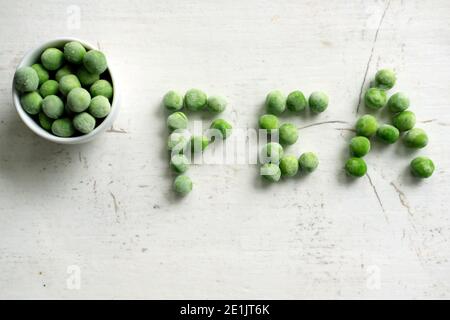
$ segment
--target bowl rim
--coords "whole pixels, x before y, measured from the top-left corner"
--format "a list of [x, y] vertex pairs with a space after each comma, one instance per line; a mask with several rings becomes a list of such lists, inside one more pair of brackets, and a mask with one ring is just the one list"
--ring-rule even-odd
[[[119, 100], [116, 81], [109, 62], [108, 60], [108, 71], [111, 79], [111, 83], [114, 89], [114, 93], [111, 105], [111, 112], [103, 120], [101, 124], [92, 131], [90, 133], [74, 137], [59, 137], [43, 129], [30, 115], [26, 113], [21, 104], [20, 99], [20, 95], [14, 85], [14, 79], [12, 82], [12, 95], [14, 106], [20, 117], [27, 127], [40, 137], [53, 142], [64, 144], [76, 144], [90, 141], [100, 133], [104, 131], [107, 127], [111, 125], [117, 114], [118, 110]], [[27, 66], [25, 62], [31, 58], [29, 57], [38, 51], [42, 51], [45, 48], [55, 46], [55, 43], [62, 42], [79, 41], [86, 49], [93, 50], [93, 49], [98, 50], [97, 47], [86, 41], [73, 37], [57, 37], [43, 42], [27, 51], [17, 66], [16, 70], [22, 67]]]

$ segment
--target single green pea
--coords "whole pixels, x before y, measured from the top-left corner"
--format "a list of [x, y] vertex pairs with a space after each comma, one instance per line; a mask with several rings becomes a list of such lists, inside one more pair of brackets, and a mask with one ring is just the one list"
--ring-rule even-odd
[[394, 126], [401, 132], [410, 130], [411, 129], [415, 126], [416, 121], [416, 117], [414, 113], [410, 111], [402, 111], [394, 116], [392, 121]]
[[73, 88], [69, 93], [67, 97], [67, 104], [70, 110], [77, 113], [85, 111], [89, 106], [91, 101], [91, 97], [89, 93], [86, 89], [82, 88]]
[[267, 163], [263, 164], [260, 170], [260, 174], [266, 179], [271, 182], [277, 182], [280, 180], [281, 176], [281, 171], [278, 165], [271, 163]]
[[376, 132], [378, 138], [382, 140], [384, 142], [391, 144], [395, 143], [399, 138], [400, 132], [399, 134], [399, 130], [395, 127], [391, 125], [387, 124], [383, 124], [378, 128], [377, 133]]
[[209, 144], [209, 139], [205, 136], [192, 136], [190, 141], [191, 151], [191, 152], [196, 153], [202, 152]]
[[62, 77], [59, 82], [59, 89], [61, 93], [65, 96], [66, 96], [70, 93], [69, 92], [76, 88], [81, 88], [81, 85], [78, 79], [75, 75], [71, 74]]
[[270, 114], [263, 114], [259, 119], [259, 125], [260, 129], [271, 130], [277, 130], [279, 127], [279, 120], [277, 116]]
[[31, 66], [36, 72], [38, 76], [39, 80], [39, 85], [42, 85], [45, 81], [49, 80], [49, 75], [48, 71], [44, 68], [42, 64], [36, 63]]
[[308, 103], [304, 95], [301, 91], [297, 90], [292, 92], [288, 95], [288, 96], [286, 100], [286, 105], [289, 110], [292, 111], [296, 112], [303, 111], [306, 107]]
[[347, 173], [348, 174], [355, 177], [361, 177], [365, 175], [367, 171], [367, 166], [365, 162], [362, 158], [353, 157], [349, 159], [348, 159], [345, 166], [345, 169]]
[[267, 112], [271, 114], [278, 115], [282, 114], [285, 111], [286, 107], [286, 99], [284, 95], [281, 91], [277, 90], [276, 90], [269, 92], [269, 93], [266, 98], [265, 105], [267, 109]]
[[191, 180], [188, 176], [184, 175], [180, 175], [175, 179], [174, 183], [173, 188], [174, 186], [174, 191], [181, 195], [185, 195], [189, 193], [192, 189], [193, 184]]
[[184, 99], [184, 103], [187, 108], [188, 109], [192, 111], [199, 111], [204, 109], [207, 105], [207, 95], [202, 91], [198, 89], [191, 89], [186, 92]]
[[72, 41], [67, 43], [66, 43], [64, 47], [64, 55], [65, 59], [71, 63], [76, 64], [81, 64], [86, 53], [86, 49], [84, 47], [80, 42], [76, 41]]
[[376, 134], [378, 127], [378, 123], [375, 117], [371, 115], [362, 115], [364, 116], [360, 117], [356, 123], [356, 131], [357, 135], [364, 136], [368, 138], [369, 138]]
[[278, 164], [283, 156], [284, 154], [284, 150], [282, 146], [278, 143], [274, 142], [270, 142], [263, 146], [263, 147], [261, 151], [260, 162], [263, 163], [271, 163]]
[[304, 172], [310, 173], [314, 171], [318, 166], [319, 164], [319, 160], [316, 154], [312, 152], [306, 152], [301, 155], [298, 160], [299, 166], [300, 169]]
[[176, 154], [172, 156], [170, 161], [170, 165], [173, 170], [178, 173], [183, 173], [187, 171], [189, 167], [190, 162], [188, 158], [185, 155], [181, 154]]
[[169, 151], [172, 151], [172, 153], [183, 153], [186, 148], [190, 140], [187, 131], [183, 130], [178, 130], [176, 131], [171, 133], [168, 138], [167, 146]]
[[369, 139], [363, 136], [356, 136], [351, 139], [350, 144], [350, 151], [353, 156], [358, 157], [362, 157], [369, 153], [371, 146]]
[[21, 105], [24, 110], [29, 114], [34, 115], [38, 114], [41, 111], [43, 98], [42, 100], [42, 98], [37, 91], [33, 91], [25, 94], [20, 98]]
[[[213, 129], [218, 130], [218, 132], [220, 135], [222, 139], [226, 139], [231, 134], [232, 130], [232, 125], [225, 120], [223, 119], [216, 119], [211, 123], [210, 128]], [[215, 137], [216, 137], [215, 133], [214, 136]]]
[[63, 77], [67, 75], [70, 75], [74, 73], [72, 67], [69, 65], [65, 65], [57, 71], [55, 75], [55, 80], [59, 82], [62, 78]]
[[98, 74], [102, 74], [107, 68], [107, 63], [105, 55], [100, 51], [96, 50], [90, 50], [84, 55], [83, 60], [83, 64], [87, 70], [91, 73]]
[[50, 131], [51, 129], [52, 124], [54, 120], [45, 115], [45, 113], [41, 112], [40, 112], [38, 117], [39, 123], [44, 130]]
[[110, 113], [111, 107], [109, 100], [106, 97], [102, 96], [97, 96], [92, 98], [89, 105], [88, 110], [89, 113], [96, 118], [103, 118], [107, 116]]
[[281, 144], [290, 145], [294, 144], [298, 139], [298, 130], [296, 126], [290, 123], [286, 123], [282, 125], [281, 125], [279, 129], [279, 134], [280, 142]]
[[40, 95], [44, 98], [50, 95], [56, 95], [59, 91], [59, 85], [57, 81], [55, 80], [47, 80], [47, 81], [43, 83], [39, 89], [39, 91]]
[[163, 100], [163, 104], [167, 110], [172, 111], [177, 111], [183, 108], [183, 95], [177, 91], [171, 90], [164, 95]]
[[397, 92], [389, 98], [388, 103], [387, 102], [388, 107], [391, 112], [396, 113], [404, 111], [408, 108], [410, 104], [410, 100], [409, 99], [404, 93], [398, 92]]
[[113, 88], [110, 82], [106, 80], [102, 79], [100, 79], [95, 82], [90, 88], [90, 92], [92, 96], [93, 97], [101, 95], [107, 97], [105, 98], [111, 99], [113, 95]]
[[56, 48], [47, 48], [41, 55], [41, 62], [42, 64], [47, 70], [54, 71], [58, 69], [63, 65], [64, 61], [64, 55], [62, 51]]
[[295, 156], [291, 155], [286, 155], [281, 158], [279, 165], [281, 172], [282, 176], [289, 177], [295, 176], [297, 174], [299, 166], [298, 160]]
[[96, 124], [96, 120], [93, 116], [86, 112], [84, 112], [77, 114], [73, 119], [73, 125], [75, 129], [84, 134], [87, 134], [94, 130]]
[[364, 99], [366, 107], [376, 110], [383, 108], [386, 105], [387, 101], [387, 96], [385, 91], [381, 89], [374, 87], [368, 89], [365, 94]]
[[29, 92], [31, 92], [37, 90], [39, 85], [39, 77], [36, 71], [31, 67], [22, 67], [18, 69], [15, 73], [13, 82], [16, 89], [17, 90], [22, 93]]
[[428, 143], [428, 137], [426, 133], [423, 129], [417, 128], [413, 128], [407, 132], [404, 138], [405, 145], [408, 147], [413, 148], [421, 148], [425, 147]]
[[315, 113], [320, 113], [326, 110], [328, 106], [329, 100], [328, 96], [323, 92], [318, 91], [311, 93], [311, 94], [309, 98], [309, 106], [311, 110]]
[[433, 173], [435, 169], [435, 166], [433, 162], [430, 158], [422, 156], [419, 156], [412, 160], [410, 164], [410, 169], [412, 174], [417, 177], [422, 178], [426, 178], [430, 177]]
[[382, 69], [377, 72], [375, 78], [375, 86], [381, 89], [387, 90], [392, 88], [395, 84], [396, 80], [396, 75], [394, 71], [389, 69]]
[[70, 137], [74, 135], [75, 131], [75, 129], [71, 120], [72, 119], [66, 118], [62, 118], [64, 119], [58, 119], [53, 122], [52, 125], [51, 129], [54, 135], [61, 137]]
[[188, 119], [186, 115], [182, 112], [175, 112], [168, 116], [167, 121], [167, 125], [170, 130], [185, 129], [187, 128], [188, 124]]
[[207, 107], [208, 111], [216, 113], [220, 113], [224, 111], [226, 109], [227, 105], [228, 104], [226, 99], [224, 97], [215, 95], [216, 96], [212, 96], [208, 97], [207, 102]]
[[50, 95], [46, 97], [45, 97], [42, 102], [42, 110], [45, 114], [48, 117], [52, 119], [57, 119], [61, 117], [63, 115], [64, 111], [64, 104], [62, 100], [57, 96], [55, 95]]
[[88, 71], [87, 70], [84, 66], [80, 66], [77, 70], [76, 75], [78, 78], [82, 86], [87, 87], [92, 85], [97, 81], [99, 80], [100, 76], [97, 74], [93, 74]]

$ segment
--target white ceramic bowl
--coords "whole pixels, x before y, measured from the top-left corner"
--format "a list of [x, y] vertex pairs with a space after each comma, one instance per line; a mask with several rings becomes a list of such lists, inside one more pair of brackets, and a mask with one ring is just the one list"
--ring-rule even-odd
[[[14, 87], [14, 82], [12, 87], [14, 105], [22, 121], [35, 133], [39, 136], [49, 141], [62, 144], [78, 144], [87, 142], [93, 139], [112, 125], [117, 115], [119, 107], [119, 91], [117, 85], [117, 81], [115, 81], [114, 74], [109, 61], [108, 62], [108, 69], [114, 91], [113, 99], [111, 105], [111, 111], [98, 127], [88, 134], [72, 137], [65, 138], [56, 136], [45, 130], [29, 115], [25, 112], [21, 105], [19, 92]], [[78, 41], [84, 45], [88, 49], [96, 49], [94, 46], [82, 40], [74, 38], [58, 38], [43, 43], [37, 47], [29, 51], [22, 59], [17, 68], [25, 66], [30, 66], [40, 60], [40, 55], [46, 48], [53, 47], [61, 47], [66, 43], [72, 41]]]

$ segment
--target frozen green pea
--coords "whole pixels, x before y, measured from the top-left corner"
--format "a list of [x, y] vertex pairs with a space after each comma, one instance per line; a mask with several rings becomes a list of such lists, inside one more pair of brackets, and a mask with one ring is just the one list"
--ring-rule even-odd
[[55, 77], [56, 81], [58, 81], [59, 82], [64, 76], [73, 74], [73, 70], [71, 66], [69, 65], [65, 65], [56, 72]]
[[289, 177], [295, 176], [297, 174], [299, 165], [298, 160], [295, 156], [291, 155], [286, 155], [281, 158], [279, 165], [281, 172], [282, 176]]
[[167, 110], [172, 111], [177, 111], [183, 108], [183, 95], [177, 91], [171, 90], [164, 95], [163, 100], [163, 104]]
[[375, 86], [381, 89], [386, 90], [390, 89], [395, 85], [396, 79], [396, 75], [394, 71], [389, 69], [381, 69], [376, 73], [375, 80]]
[[96, 50], [90, 50], [84, 55], [83, 60], [83, 64], [87, 70], [91, 73], [98, 74], [102, 74], [107, 68], [107, 63], [105, 55], [100, 51]]
[[51, 129], [54, 135], [61, 137], [69, 137], [73, 136], [75, 132], [75, 128], [74, 127], [71, 119], [67, 118], [62, 118], [64, 119], [58, 119], [53, 122]]
[[84, 66], [80, 66], [77, 71], [76, 74], [82, 86], [86, 87], [90, 86], [100, 79], [98, 74], [93, 74], [88, 71], [87, 70]]
[[45, 115], [45, 113], [41, 112], [40, 112], [38, 117], [39, 123], [44, 130], [50, 131], [51, 129], [52, 124], [54, 120]]
[[410, 100], [409, 99], [404, 93], [400, 92], [396, 93], [390, 97], [387, 104], [390, 111], [394, 113], [402, 112], [408, 108], [410, 104]]
[[86, 112], [82, 112], [82, 113], [76, 115], [73, 119], [73, 125], [75, 129], [84, 134], [87, 134], [94, 130], [96, 124], [96, 120], [93, 116]]
[[347, 173], [348, 174], [355, 177], [361, 177], [365, 175], [367, 171], [367, 166], [365, 162], [362, 158], [355, 157], [351, 157], [353, 158], [348, 159], [345, 165], [345, 169]]
[[171, 133], [169, 136], [167, 144], [168, 150], [173, 152], [174, 153], [182, 153], [186, 148], [190, 140], [187, 131], [184, 131], [178, 130], [176, 131]]
[[64, 61], [64, 55], [62, 51], [56, 48], [47, 48], [41, 55], [41, 62], [42, 64], [47, 70], [54, 71], [58, 69], [63, 65]]
[[81, 64], [86, 53], [86, 49], [84, 47], [80, 42], [76, 41], [73, 41], [66, 43], [64, 47], [64, 58], [71, 63], [76, 64]]
[[184, 175], [179, 175], [175, 180], [173, 185], [174, 189], [174, 191], [181, 195], [185, 195], [189, 193], [192, 189], [193, 183], [192, 185], [192, 181], [188, 176]]
[[281, 171], [278, 165], [271, 163], [267, 163], [263, 164], [260, 170], [260, 174], [266, 179], [271, 182], [277, 182], [280, 180], [281, 176]]
[[404, 138], [404, 142], [407, 147], [414, 148], [421, 148], [425, 147], [428, 143], [428, 137], [426, 133], [423, 129], [417, 128], [413, 128], [407, 132]]
[[61, 117], [63, 115], [64, 111], [64, 104], [63, 102], [58, 96], [54, 95], [49, 95], [43, 99], [42, 106], [42, 110], [49, 118], [53, 119], [57, 119]]
[[170, 161], [170, 165], [173, 170], [178, 173], [183, 173], [187, 171], [190, 163], [188, 158], [185, 155], [181, 154], [176, 154], [172, 156]]
[[292, 111], [296, 112], [304, 110], [308, 104], [306, 99], [304, 95], [301, 91], [297, 90], [292, 92], [288, 95], [288, 96], [286, 100], [286, 105], [289, 110]]
[[260, 129], [271, 130], [275, 130], [279, 128], [279, 120], [277, 116], [270, 114], [263, 114], [259, 119], [259, 125]]
[[86, 89], [82, 88], [75, 88], [71, 90], [67, 96], [67, 104], [70, 110], [74, 112], [81, 112], [86, 110], [89, 106], [91, 101], [91, 97], [89, 93]]
[[350, 151], [353, 156], [358, 157], [362, 157], [369, 153], [371, 146], [369, 139], [363, 136], [356, 136], [358, 137], [353, 137], [350, 142]]
[[39, 80], [39, 85], [42, 85], [45, 81], [49, 80], [49, 74], [47, 70], [40, 64], [36, 63], [31, 66], [36, 72], [38, 76]]
[[387, 100], [387, 96], [385, 91], [378, 88], [373, 87], [368, 89], [365, 94], [364, 99], [366, 107], [376, 110], [383, 108], [386, 104]]
[[39, 89], [39, 91], [40, 95], [44, 98], [50, 95], [56, 95], [59, 91], [59, 85], [57, 81], [53, 80], [47, 80], [47, 81], [43, 83]]
[[279, 129], [279, 136], [280, 142], [281, 144], [290, 145], [294, 144], [298, 139], [298, 130], [296, 126], [290, 123], [286, 123], [282, 125], [281, 125]]
[[309, 106], [311, 110], [315, 113], [320, 113], [326, 110], [328, 106], [329, 100], [328, 96], [323, 92], [318, 91], [311, 93], [311, 94], [308, 101], [309, 101]]
[[274, 142], [270, 142], [263, 146], [263, 147], [261, 151], [261, 157], [260, 159], [261, 163], [273, 163], [277, 164], [279, 163], [281, 158], [283, 157], [284, 153], [283, 147], [278, 143]]
[[232, 125], [225, 120], [223, 119], [215, 119], [211, 124], [210, 128], [213, 129], [218, 130], [218, 132], [220, 135], [222, 139], [226, 139], [231, 133], [232, 129]]
[[394, 126], [401, 132], [410, 130], [411, 129], [415, 126], [416, 121], [416, 117], [414, 113], [410, 111], [402, 111], [394, 116], [392, 121]]
[[65, 96], [66, 96], [70, 93], [69, 92], [76, 88], [81, 88], [81, 85], [78, 79], [75, 75], [70, 74], [62, 77], [59, 82], [59, 89], [61, 93]]
[[362, 115], [364, 116], [360, 117], [356, 123], [356, 131], [357, 135], [364, 136], [368, 138], [369, 138], [376, 134], [378, 127], [378, 123], [376, 119], [376, 118], [371, 115]]
[[227, 104], [227, 100], [224, 97], [215, 95], [217, 96], [212, 96], [208, 97], [207, 102], [207, 109], [212, 112], [217, 113], [223, 112], [226, 108]]
[[203, 110], [207, 105], [207, 95], [202, 91], [198, 89], [191, 89], [186, 92], [184, 99], [184, 103], [188, 110], [195, 111]]
[[202, 152], [209, 144], [209, 139], [205, 136], [192, 136], [190, 141], [191, 151], [191, 152], [195, 153]]
[[22, 67], [18, 69], [15, 73], [13, 82], [16, 89], [17, 90], [22, 93], [27, 92], [29, 92], [37, 90], [39, 85], [39, 77], [36, 71], [31, 67]]
[[170, 130], [185, 129], [187, 128], [188, 124], [188, 119], [186, 115], [182, 112], [175, 112], [168, 116], [167, 121], [167, 125]]
[[271, 114], [278, 115], [282, 114], [285, 111], [286, 107], [286, 99], [284, 95], [281, 91], [277, 90], [276, 90], [269, 92], [269, 93], [266, 98], [265, 105], [267, 109], [267, 112]]
[[24, 110], [29, 114], [34, 115], [38, 114], [41, 111], [43, 98], [42, 100], [42, 98], [37, 91], [33, 91], [25, 94], [20, 98], [21, 105]]
[[378, 129], [376, 134], [378, 138], [382, 140], [384, 142], [391, 144], [395, 143], [399, 138], [399, 130], [395, 127], [391, 125], [387, 124], [382, 124]]
[[422, 178], [426, 178], [430, 177], [433, 173], [435, 169], [435, 166], [433, 162], [430, 158], [422, 156], [420, 156], [413, 159], [410, 164], [410, 169], [412, 174], [417, 177]]
[[106, 97], [102, 96], [97, 96], [92, 98], [89, 105], [88, 110], [89, 113], [96, 118], [103, 118], [107, 116], [110, 113], [111, 107], [109, 100]]
[[312, 152], [306, 152], [301, 155], [298, 160], [299, 166], [300, 169], [304, 172], [310, 173], [314, 171], [318, 166], [319, 162], [318, 158], [316, 154]]
[[101, 95], [107, 97], [105, 98], [111, 99], [113, 95], [113, 88], [110, 82], [106, 80], [102, 79], [100, 79], [95, 82], [90, 88], [90, 92], [92, 96], [93, 97]]

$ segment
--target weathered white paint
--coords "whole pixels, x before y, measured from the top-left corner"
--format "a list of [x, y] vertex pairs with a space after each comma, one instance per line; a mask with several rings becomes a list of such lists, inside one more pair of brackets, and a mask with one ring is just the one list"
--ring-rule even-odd
[[[450, 3], [446, 1], [195, 1], [120, 1], [1, 1], [0, 16], [0, 298], [450, 298], [450, 214], [448, 205], [450, 152], [448, 140], [450, 88]], [[159, 106], [162, 95], [170, 88], [184, 90], [196, 86], [210, 93], [226, 94], [231, 104], [225, 115], [238, 127], [255, 126], [266, 93], [273, 88], [328, 92], [331, 99], [330, 108], [321, 116], [289, 118], [300, 126], [327, 121], [332, 122], [301, 129], [300, 142], [289, 150], [296, 154], [309, 150], [318, 152], [321, 162], [318, 171], [309, 177], [293, 179], [268, 187], [261, 184], [256, 165], [196, 166], [190, 172], [196, 186], [190, 196], [180, 201], [170, 191], [172, 179], [167, 167], [164, 114]], [[12, 105], [10, 88], [14, 68], [26, 50], [45, 40], [66, 35], [97, 43], [106, 53], [122, 85], [122, 108], [113, 129], [88, 145], [74, 146], [53, 145], [35, 136], [20, 121]], [[377, 143], [367, 159], [370, 176], [350, 183], [341, 170], [352, 133], [344, 129], [353, 127], [362, 83], [365, 89], [378, 67], [393, 67], [399, 73], [396, 89], [409, 93], [421, 126], [430, 134], [430, 146], [418, 152], [407, 152], [400, 143], [386, 148]], [[417, 184], [407, 172], [407, 165], [415, 154], [430, 155], [438, 166], [433, 178]], [[81, 15], [77, 30], [77, 7]]]

